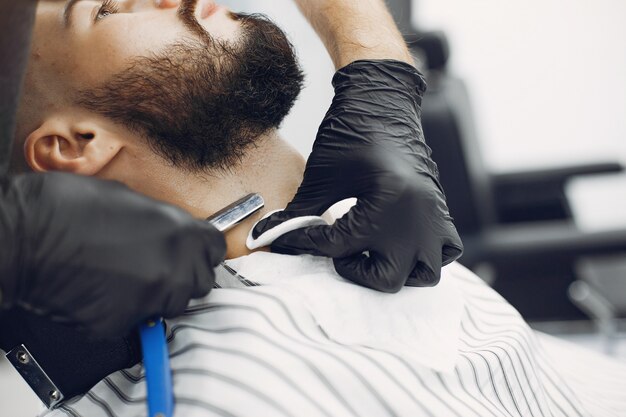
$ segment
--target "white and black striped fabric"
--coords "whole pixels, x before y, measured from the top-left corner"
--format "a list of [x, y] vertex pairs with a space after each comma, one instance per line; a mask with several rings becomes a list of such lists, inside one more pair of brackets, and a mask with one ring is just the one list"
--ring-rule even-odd
[[[445, 269], [442, 279], [456, 280], [465, 300], [457, 361], [453, 372], [436, 372], [413, 358], [386, 351], [341, 344], [329, 339], [296, 294], [279, 287], [256, 285], [225, 265], [218, 276], [216, 289], [205, 300], [192, 304], [183, 317], [169, 322], [169, 345], [175, 392], [177, 417], [262, 417], [266, 416], [329, 417], [401, 416], [502, 417], [516, 416], [567, 417], [603, 417], [626, 416], [626, 365], [532, 331], [513, 307], [470, 272], [458, 266]], [[146, 415], [146, 393], [142, 365], [108, 376], [82, 398], [72, 400], [56, 410], [44, 413], [44, 417], [137, 417]]]

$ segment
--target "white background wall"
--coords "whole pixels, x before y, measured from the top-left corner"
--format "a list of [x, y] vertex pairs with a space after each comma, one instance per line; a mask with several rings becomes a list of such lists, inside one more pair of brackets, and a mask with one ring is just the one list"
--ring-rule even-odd
[[474, 101], [480, 135], [489, 165], [498, 170], [617, 156], [626, 161], [626, 0], [517, 0], [418, 0], [413, 12], [413, 20], [424, 27], [442, 29], [449, 35], [452, 52], [451, 66], [453, 71], [467, 80]]

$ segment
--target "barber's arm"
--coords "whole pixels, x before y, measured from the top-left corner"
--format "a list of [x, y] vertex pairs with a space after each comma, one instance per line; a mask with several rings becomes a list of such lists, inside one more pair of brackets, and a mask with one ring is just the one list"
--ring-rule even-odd
[[253, 233], [255, 237], [281, 223], [294, 217], [321, 214], [333, 204], [346, 198], [357, 197], [357, 206], [331, 226], [314, 226], [293, 231], [282, 236], [272, 244], [272, 251], [293, 254], [305, 253], [332, 257], [338, 273], [358, 284], [384, 292], [395, 292], [404, 286], [433, 286], [439, 281], [442, 266], [458, 258], [462, 252], [462, 244], [448, 211], [435, 164], [430, 157], [430, 150], [424, 140], [421, 124], [421, 100], [426, 87], [423, 77], [412, 65], [412, 60], [403, 39], [382, 0], [295, 0], [323, 40], [338, 70], [333, 79], [335, 97], [321, 125], [305, 170], [304, 179], [295, 197], [285, 210], [258, 224]]
[[336, 68], [339, 69], [357, 60], [392, 59], [413, 64], [413, 60], [409, 52], [405, 42], [383, 0], [294, 0], [303, 14], [311, 24], [327, 49]]

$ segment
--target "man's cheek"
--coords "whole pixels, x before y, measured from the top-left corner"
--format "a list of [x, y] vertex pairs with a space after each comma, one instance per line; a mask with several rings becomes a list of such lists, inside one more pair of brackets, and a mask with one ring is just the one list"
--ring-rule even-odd
[[164, 51], [168, 46], [182, 41], [191, 36], [176, 16], [150, 13], [138, 13], [134, 15], [125, 15], [113, 16], [106, 28], [102, 45], [108, 48], [108, 53], [117, 55], [119, 60], [145, 56], [150, 56]]

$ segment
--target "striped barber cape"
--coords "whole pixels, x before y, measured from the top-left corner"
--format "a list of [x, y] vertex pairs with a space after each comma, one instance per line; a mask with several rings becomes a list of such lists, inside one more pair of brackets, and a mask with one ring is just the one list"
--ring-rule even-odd
[[[597, 417], [626, 416], [626, 365], [531, 330], [515, 309], [471, 272], [456, 263], [443, 269], [442, 279], [451, 282], [463, 297], [454, 360], [449, 370], [437, 370], [409, 351], [349, 344], [330, 337], [304, 297], [290, 285], [258, 284], [253, 262], [242, 265], [234, 261], [219, 268], [215, 289], [204, 299], [194, 301], [182, 317], [168, 321], [168, 337], [173, 375], [177, 417], [244, 416], [262, 417], [287, 416], [307, 417], [426, 416], [490, 417], [529, 416]], [[109, 375], [84, 396], [67, 402], [56, 410], [43, 412], [44, 417], [138, 417], [147, 415], [144, 370], [140, 365]], [[293, 267], [285, 267], [294, 279], [308, 271]], [[272, 255], [270, 265], [274, 268], [283, 262], [279, 255]], [[327, 274], [333, 274], [332, 263], [327, 262]]]

